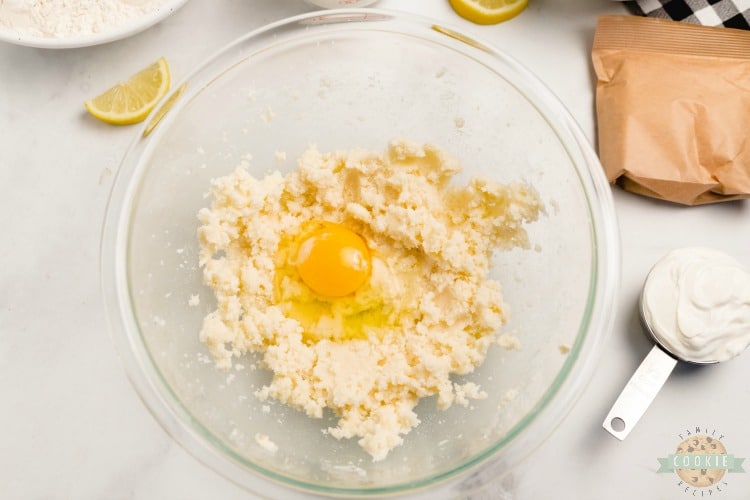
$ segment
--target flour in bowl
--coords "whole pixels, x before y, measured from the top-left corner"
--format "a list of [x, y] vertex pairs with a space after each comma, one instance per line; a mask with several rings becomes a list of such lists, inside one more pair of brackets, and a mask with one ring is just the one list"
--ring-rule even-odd
[[19, 35], [58, 38], [92, 35], [113, 30], [150, 13], [156, 12], [165, 4], [167, 0], [0, 0], [0, 26], [16, 31]]

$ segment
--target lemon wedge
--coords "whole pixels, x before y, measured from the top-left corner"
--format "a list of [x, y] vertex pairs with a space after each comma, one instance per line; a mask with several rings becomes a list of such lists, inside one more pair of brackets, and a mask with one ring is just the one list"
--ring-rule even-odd
[[85, 107], [90, 114], [99, 119], [108, 123], [119, 125], [131, 124], [143, 121], [167, 92], [170, 86], [170, 72], [166, 59], [162, 58], [130, 77], [126, 82], [117, 84], [98, 96], [84, 103]]
[[449, 0], [451, 6], [461, 17], [478, 24], [495, 24], [509, 19], [516, 16], [526, 8], [529, 0]]

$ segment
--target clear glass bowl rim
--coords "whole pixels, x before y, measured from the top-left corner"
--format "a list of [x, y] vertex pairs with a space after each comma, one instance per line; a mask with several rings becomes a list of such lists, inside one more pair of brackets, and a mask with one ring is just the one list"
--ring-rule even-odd
[[[284, 477], [244, 460], [226, 447], [191, 416], [166, 383], [149, 354], [134, 317], [130, 300], [126, 264], [131, 202], [138, 183], [141, 157], [149, 142], [146, 131], [148, 121], [139, 129], [116, 174], [107, 207], [102, 232], [100, 251], [101, 286], [110, 333], [129, 379], [147, 408], [172, 438], [207, 466], [250, 491], [288, 497], [305, 493], [330, 496], [375, 495], [424, 492], [438, 485], [460, 485], [469, 473], [497, 477], [523, 460], [545, 440], [567, 415], [584, 390], [596, 366], [599, 352], [613, 327], [620, 276], [620, 245], [612, 193], [595, 152], [571, 115], [557, 97], [534, 75], [512, 57], [479, 40], [443, 23], [415, 15], [376, 8], [361, 9], [337, 9], [301, 14], [263, 26], [222, 47], [173, 88], [181, 91], [184, 84], [214, 71], [217, 61], [242, 45], [253, 42], [258, 46], [273, 40], [276, 33], [302, 28], [313, 19], [318, 28], [345, 22], [351, 27], [355, 22], [365, 26], [425, 37], [444, 36], [443, 42], [454, 44], [451, 48], [468, 57], [479, 57], [511, 73], [545, 110], [538, 110], [555, 130], [569, 153], [579, 155], [574, 164], [587, 197], [593, 235], [593, 273], [586, 310], [577, 336], [566, 361], [552, 384], [534, 408], [498, 443], [449, 472], [398, 485], [365, 489], [329, 488]], [[189, 102], [190, 92], [186, 91], [180, 102]], [[203, 89], [186, 87], [197, 94]]]

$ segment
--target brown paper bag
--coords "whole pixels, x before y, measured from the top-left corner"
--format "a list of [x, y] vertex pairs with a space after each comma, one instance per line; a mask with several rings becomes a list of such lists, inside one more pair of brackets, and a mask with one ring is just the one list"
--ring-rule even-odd
[[625, 189], [644, 195], [688, 205], [694, 205], [750, 197], [750, 31], [708, 27], [665, 20], [632, 16], [601, 16], [598, 22], [592, 53], [593, 64], [597, 77], [596, 102], [600, 159], [610, 182], [618, 181]]

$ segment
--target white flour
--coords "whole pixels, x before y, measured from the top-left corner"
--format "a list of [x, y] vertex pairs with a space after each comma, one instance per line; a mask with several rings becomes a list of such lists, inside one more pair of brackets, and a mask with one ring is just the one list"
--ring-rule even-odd
[[19, 35], [58, 38], [90, 35], [109, 31], [115, 29], [149, 13], [156, 12], [167, 0], [0, 0], [0, 26], [16, 31]]

